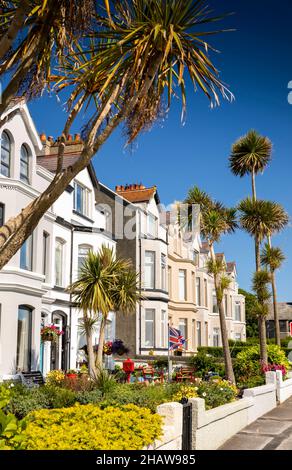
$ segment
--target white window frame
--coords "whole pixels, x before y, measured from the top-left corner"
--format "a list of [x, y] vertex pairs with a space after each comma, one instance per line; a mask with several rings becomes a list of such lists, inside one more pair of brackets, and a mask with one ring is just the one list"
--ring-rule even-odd
[[182, 301], [186, 301], [187, 299], [187, 271], [184, 269], [179, 269], [179, 300]]
[[240, 322], [241, 322], [241, 302], [239, 301], [235, 301], [234, 310], [234, 320]]
[[[65, 283], [65, 251], [66, 243], [63, 239], [57, 238], [55, 242], [55, 286], [58, 287], [64, 287]], [[60, 274], [60, 283], [58, 278], [57, 277], [57, 246], [61, 247]]]
[[200, 277], [196, 277], [196, 304], [199, 306], [201, 306], [202, 302], [201, 287], [201, 279]]
[[161, 310], [161, 332], [160, 330], [161, 336], [161, 346], [162, 348], [166, 348], [167, 346], [168, 333], [167, 328], [168, 324], [167, 319], [167, 311], [165, 310]]
[[[89, 218], [91, 217], [92, 207], [91, 200], [92, 202], [91, 192], [88, 188], [81, 183], [75, 180], [74, 185], [74, 210], [79, 214]], [[82, 199], [81, 203], [82, 207], [80, 208], [77, 207], [77, 200], [78, 188], [80, 188], [82, 192]]]
[[157, 237], [156, 236], [157, 230], [157, 219], [153, 214], [149, 213], [147, 215], [147, 235], [153, 238]]
[[[144, 270], [144, 288], [147, 289], [154, 289], [155, 287], [155, 274], [156, 256], [156, 252], [154, 251], [147, 250], [145, 251]], [[150, 275], [149, 279], [148, 283], [147, 277], [148, 273]]]
[[220, 328], [216, 327], [214, 327], [213, 330], [213, 347], [220, 347]]
[[[155, 309], [145, 309], [145, 339], [144, 343], [146, 348], [154, 348], [155, 346]], [[153, 325], [151, 327], [152, 335], [151, 333], [152, 338], [147, 338], [148, 329], [147, 326], [149, 324]]]

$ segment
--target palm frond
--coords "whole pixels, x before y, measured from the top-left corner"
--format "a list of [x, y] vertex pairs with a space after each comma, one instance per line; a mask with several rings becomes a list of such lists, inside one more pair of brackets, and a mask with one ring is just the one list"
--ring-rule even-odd
[[266, 137], [261, 135], [254, 130], [250, 130], [246, 135], [242, 137], [234, 144], [233, 143], [231, 154], [229, 158], [229, 166], [234, 175], [238, 175], [242, 177], [253, 172], [256, 174], [263, 171], [270, 161], [271, 160], [272, 144], [270, 140]]

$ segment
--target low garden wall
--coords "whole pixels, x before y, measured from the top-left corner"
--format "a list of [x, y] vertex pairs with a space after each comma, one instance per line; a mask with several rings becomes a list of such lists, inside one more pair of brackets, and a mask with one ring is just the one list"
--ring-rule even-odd
[[282, 403], [292, 396], [292, 378], [289, 378], [283, 381], [283, 377], [282, 372], [278, 370], [278, 371], [274, 372], [270, 372], [266, 373], [266, 378], [267, 382], [274, 384], [276, 387], [277, 402]]
[[195, 450], [216, 450], [235, 434], [251, 423], [277, 406], [276, 389], [276, 384], [267, 379], [268, 384], [250, 389], [246, 389], [242, 399], [233, 402], [210, 410], [205, 410], [205, 401], [201, 398], [196, 398], [189, 400], [192, 404], [192, 448]]
[[182, 450], [182, 435], [183, 413], [183, 406], [176, 402], [159, 405], [157, 408], [157, 413], [163, 417], [163, 435], [161, 439], [155, 441], [152, 445], [147, 447], [147, 450]]

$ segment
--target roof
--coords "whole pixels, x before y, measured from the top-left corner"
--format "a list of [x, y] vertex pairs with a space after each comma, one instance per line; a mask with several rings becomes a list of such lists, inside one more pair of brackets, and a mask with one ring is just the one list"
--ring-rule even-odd
[[158, 205], [160, 203], [159, 198], [157, 194], [157, 190], [156, 186], [155, 186], [150, 188], [136, 189], [130, 189], [118, 190], [116, 187], [116, 193], [120, 196], [132, 203], [136, 203], [149, 202], [154, 196]]
[[225, 253], [216, 253], [216, 259], [220, 260], [224, 260], [225, 255], [223, 254]]
[[[37, 157], [37, 164], [41, 166], [47, 170], [54, 173], [56, 171], [57, 167], [57, 163], [58, 159], [57, 155], [43, 155], [45, 156], [41, 156]], [[66, 169], [75, 163], [80, 157], [80, 152], [78, 153], [74, 153], [64, 154], [63, 161], [63, 169]]]
[[[278, 310], [279, 320], [288, 320], [292, 321], [292, 302], [279, 302], [278, 304], [277, 302]], [[273, 320], [274, 318], [273, 304], [269, 304], [269, 312], [266, 318], [268, 320]]]
[[236, 263], [234, 262], [227, 262], [226, 269], [227, 272], [233, 272], [236, 268]]

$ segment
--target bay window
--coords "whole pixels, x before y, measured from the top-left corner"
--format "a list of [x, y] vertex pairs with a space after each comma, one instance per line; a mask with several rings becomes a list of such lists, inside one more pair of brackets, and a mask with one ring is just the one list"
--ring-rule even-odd
[[148, 289], [154, 289], [155, 287], [155, 252], [151, 251], [146, 251], [145, 254], [145, 264], [144, 275], [145, 279], [144, 280], [144, 287]]

